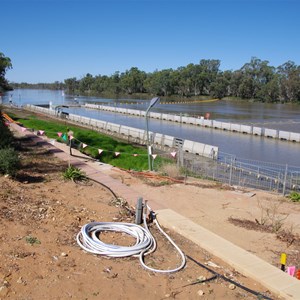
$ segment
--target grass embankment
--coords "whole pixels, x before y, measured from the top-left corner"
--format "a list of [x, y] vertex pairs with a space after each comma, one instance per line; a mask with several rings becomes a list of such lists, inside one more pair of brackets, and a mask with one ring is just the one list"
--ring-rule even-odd
[[[39, 130], [43, 130], [45, 135], [60, 142], [66, 142], [63, 138], [58, 136], [58, 132], [65, 134], [67, 134], [68, 127], [73, 133], [73, 145], [82, 152], [102, 162], [126, 169], [142, 171], [141, 170], [148, 170], [148, 160], [147, 151], [143, 149], [124, 142], [118, 141], [112, 138], [94, 131], [92, 130], [85, 129], [72, 125], [64, 124], [53, 121], [47, 121], [38, 119], [37, 117], [32, 115], [26, 119], [15, 117], [13, 118], [23, 124], [23, 126], [29, 129]], [[157, 156], [154, 163], [155, 170], [162, 164], [163, 158]], [[116, 157], [115, 152], [120, 152], [120, 155]], [[99, 149], [104, 151], [99, 155]], [[83, 144], [87, 144], [87, 147], [83, 148]]]

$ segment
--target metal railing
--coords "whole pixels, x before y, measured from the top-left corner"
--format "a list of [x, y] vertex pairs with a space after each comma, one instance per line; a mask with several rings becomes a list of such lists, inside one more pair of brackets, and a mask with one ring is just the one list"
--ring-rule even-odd
[[293, 191], [300, 192], [300, 167], [285, 165], [246, 159], [241, 159], [229, 154], [219, 152], [218, 159], [214, 160], [189, 154], [181, 150], [180, 151], [178, 157], [178, 165], [194, 175], [228, 184], [232, 186], [236, 186], [273, 191], [285, 195]]

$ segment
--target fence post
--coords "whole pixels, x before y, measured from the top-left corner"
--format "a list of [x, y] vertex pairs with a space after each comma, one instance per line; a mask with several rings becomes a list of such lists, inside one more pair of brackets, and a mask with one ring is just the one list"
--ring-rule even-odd
[[232, 177], [232, 175], [233, 161], [231, 156], [230, 172], [229, 181], [229, 185], [231, 185]]
[[286, 164], [285, 172], [283, 186], [283, 193], [282, 191], [283, 195], [284, 196], [285, 196], [286, 188], [287, 173], [288, 171], [288, 164]]

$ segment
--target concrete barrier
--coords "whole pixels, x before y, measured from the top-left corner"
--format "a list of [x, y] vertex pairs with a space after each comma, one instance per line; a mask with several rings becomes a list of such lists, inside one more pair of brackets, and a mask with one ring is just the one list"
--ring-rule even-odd
[[166, 147], [173, 148], [175, 144], [174, 142], [175, 138], [172, 136], [162, 134], [158, 133], [153, 133], [154, 135], [154, 144], [159, 145], [163, 147]]
[[221, 129], [222, 127], [222, 122], [214, 120], [213, 121], [213, 128], [217, 129]]
[[206, 127], [211, 127], [209, 128], [213, 127], [213, 121], [211, 120], [204, 120], [203, 124], [205, 128]]
[[107, 123], [108, 122], [97, 120], [96, 121], [96, 127], [100, 129], [106, 129]]
[[253, 135], [255, 135], [262, 136], [264, 132], [263, 128], [258, 127], [254, 127], [253, 125]]
[[253, 129], [252, 126], [245, 125], [241, 125], [241, 133], [252, 134]]
[[189, 140], [184, 140], [183, 146], [182, 147], [183, 151], [193, 153], [194, 142]]
[[151, 112], [150, 111], [149, 116], [150, 118], [161, 119], [162, 118], [162, 114], [161, 113]]
[[184, 140], [184, 142], [182, 146], [183, 151], [191, 153], [209, 158], [216, 159], [218, 156], [218, 147], [213, 146], [200, 143], [192, 141], [186, 140]]
[[231, 123], [228, 123], [222, 122], [221, 125], [222, 130], [226, 130], [230, 131], [231, 129]]
[[169, 114], [165, 114], [163, 112], [161, 116], [162, 120], [168, 120], [169, 116]]
[[197, 155], [198, 155], [202, 156], [204, 152], [205, 146], [205, 144], [199, 143], [198, 142], [194, 142], [193, 144], [193, 148], [191, 152]]
[[181, 116], [175, 115], [174, 118], [174, 122], [182, 123]]
[[201, 118], [197, 118], [196, 121], [196, 123], [195, 124], [199, 126], [204, 126], [204, 119], [202, 116]]
[[264, 136], [274, 138], [278, 138], [278, 130], [270, 129], [265, 128], [264, 135]]
[[[292, 141], [296, 142], [300, 142], [300, 134], [284, 131], [280, 131], [273, 129], [262, 128], [254, 126], [230, 123], [204, 119], [205, 117], [197, 118], [186, 116], [163, 113], [150, 112], [148, 117], [169, 121], [190, 124], [194, 125], [226, 130], [236, 132], [247, 134], [251, 134], [259, 136], [264, 136], [268, 137], [277, 138], [284, 140]], [[100, 106], [96, 105], [86, 104], [86, 107], [104, 109], [104, 110], [117, 111], [120, 113], [124, 113], [141, 116], [145, 116], [145, 111], [136, 110], [132, 109], [120, 109], [116, 110], [116, 108], [105, 105]], [[44, 108], [36, 108], [35, 106], [34, 110], [44, 111]]]
[[91, 119], [90, 124], [91, 126], [96, 127], [97, 127], [97, 120], [93, 119]]
[[181, 116], [181, 123], [188, 123], [188, 119], [189, 120], [187, 116]]
[[292, 133], [285, 131], [279, 131], [278, 136], [278, 138], [282, 140], [286, 140], [289, 141], [290, 139], [290, 134]]
[[125, 135], [123, 136], [131, 137], [135, 139], [138, 139], [142, 141], [146, 139], [145, 136], [145, 131], [143, 130], [138, 129], [122, 125], [120, 128], [120, 134]]
[[242, 132], [241, 129], [241, 124], [231, 124], [231, 131], [236, 132]]
[[80, 117], [80, 122], [83, 124], [89, 125], [90, 123], [90, 118], [84, 117]]
[[166, 135], [164, 135], [163, 142], [163, 146], [167, 146], [168, 147], [173, 148], [174, 144], [174, 139], [176, 139], [172, 136]]
[[[69, 114], [68, 119], [73, 122], [77, 123], [93, 128], [97, 128], [107, 133], [108, 132], [115, 136], [133, 138], [137, 142], [144, 145], [147, 141], [146, 131], [139, 129], [117, 124], [89, 118], [73, 114]], [[179, 139], [172, 136], [162, 134], [158, 133], [149, 132], [149, 136], [153, 136], [153, 140], [154, 144], [166, 150], [166, 147], [171, 149], [175, 149], [181, 147], [185, 151], [198, 155], [213, 158], [217, 158], [218, 152], [218, 147], [207, 145], [200, 143], [192, 141]], [[29, 105], [27, 105], [26, 108], [33, 111], [38, 111], [47, 114], [51, 114], [50, 109]]]
[[299, 133], [295, 133], [291, 132], [290, 135], [290, 141], [296, 142], [300, 142], [300, 134]]
[[154, 138], [154, 144], [161, 145], [163, 142], [163, 134], [157, 133], [155, 133]]
[[121, 125], [113, 123], [107, 122], [105, 130], [106, 129], [108, 131], [116, 133], [119, 133], [120, 131], [120, 129]]
[[[128, 109], [124, 108], [118, 108], [118, 112], [120, 113], [127, 114], [128, 113]], [[116, 109], [117, 109], [117, 108], [116, 107]]]

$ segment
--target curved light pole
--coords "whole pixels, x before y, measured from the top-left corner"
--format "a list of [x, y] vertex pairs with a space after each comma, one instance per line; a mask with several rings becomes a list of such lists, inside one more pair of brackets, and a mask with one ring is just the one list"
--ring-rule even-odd
[[146, 121], [146, 126], [147, 138], [147, 142], [148, 160], [148, 165], [149, 171], [152, 171], [151, 156], [152, 153], [151, 148], [149, 134], [148, 119], [148, 115], [150, 110], [155, 104], [159, 102], [160, 98], [158, 97], [156, 97], [151, 99], [150, 104], [146, 111], [145, 115]]

